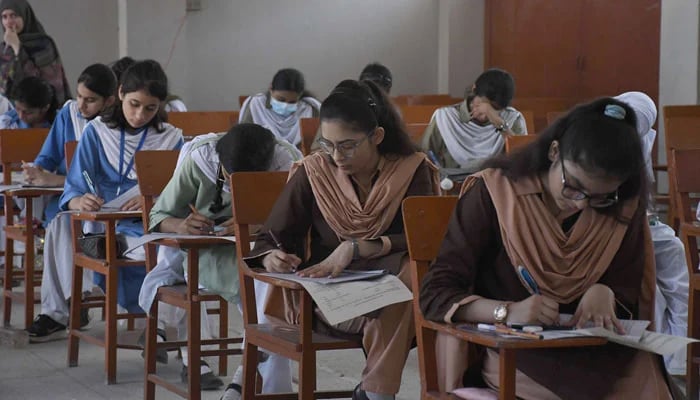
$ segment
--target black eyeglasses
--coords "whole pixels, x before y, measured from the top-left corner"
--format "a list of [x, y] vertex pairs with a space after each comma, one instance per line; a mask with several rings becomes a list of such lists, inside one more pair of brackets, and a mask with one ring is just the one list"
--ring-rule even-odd
[[332, 157], [336, 150], [345, 158], [352, 158], [355, 153], [357, 148], [365, 141], [374, 134], [375, 130], [369, 132], [365, 137], [359, 140], [349, 140], [334, 144], [330, 141], [320, 137], [317, 141], [322, 151], [331, 156]]
[[578, 201], [588, 199], [588, 205], [594, 208], [603, 208], [611, 206], [618, 202], [618, 189], [610, 193], [599, 195], [590, 195], [579, 189], [571, 186], [567, 182], [563, 156], [560, 151], [560, 160], [562, 172], [562, 188], [561, 192], [562, 196], [568, 199]]

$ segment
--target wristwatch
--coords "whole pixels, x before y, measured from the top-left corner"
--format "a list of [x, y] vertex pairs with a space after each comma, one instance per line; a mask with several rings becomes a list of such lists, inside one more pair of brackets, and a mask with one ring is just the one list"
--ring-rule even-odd
[[509, 127], [505, 120], [502, 120], [504, 121], [500, 124], [496, 126], [496, 130], [499, 132], [507, 131], [509, 128]]
[[350, 242], [352, 247], [353, 253], [352, 257], [352, 261], [355, 261], [359, 259], [360, 258], [358, 241], [355, 239], [351, 239]]
[[508, 303], [502, 303], [497, 306], [496, 307], [493, 312], [494, 320], [498, 323], [505, 323], [508, 313]]

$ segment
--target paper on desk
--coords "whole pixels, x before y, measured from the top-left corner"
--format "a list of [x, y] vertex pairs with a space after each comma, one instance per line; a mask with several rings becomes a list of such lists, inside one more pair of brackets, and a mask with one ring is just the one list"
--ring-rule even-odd
[[[625, 330], [626, 335], [623, 335], [626, 339], [639, 341], [649, 325], [651, 321], [641, 320], [630, 320], [620, 319], [620, 323]], [[560, 324], [564, 325], [570, 321], [573, 316], [572, 314], [560, 314], [559, 321], [560, 319]], [[596, 328], [593, 322], [590, 321], [585, 324], [583, 328], [577, 331], [584, 331]], [[614, 333], [606, 329], [606, 335], [597, 334], [594, 336], [603, 336], [608, 337], [607, 333], [618, 337], [622, 336]], [[574, 330], [569, 332], [575, 332]]]
[[124, 252], [125, 255], [144, 245], [149, 242], [161, 239], [183, 239], [204, 238], [209, 239], [214, 238], [226, 240], [230, 242], [235, 243], [235, 236], [225, 236], [203, 235], [191, 235], [187, 234], [167, 233], [150, 233], [142, 236], [136, 240], [133, 241], [133, 245]]
[[363, 315], [389, 305], [412, 300], [414, 296], [401, 281], [395, 276], [387, 274], [377, 279], [346, 282], [331, 285], [312, 282], [308, 279], [299, 277], [293, 274], [266, 274], [284, 279], [297, 282], [305, 288], [330, 324], [334, 325]]
[[[321, 278], [314, 278], [295, 276], [295, 281], [306, 281], [325, 285], [330, 284], [335, 284], [352, 281], [363, 280], [368, 280], [377, 278], [388, 273], [386, 270], [351, 271], [345, 270], [338, 276], [334, 278], [327, 277]], [[281, 279], [288, 279], [290, 274], [281, 273], [268, 273], [266, 274]]]
[[602, 336], [613, 342], [630, 347], [662, 355], [670, 355], [685, 347], [690, 343], [699, 341], [691, 338], [678, 336], [674, 336], [645, 330], [638, 341], [625, 335], [618, 335], [602, 327], [597, 327], [580, 330], [592, 336]]
[[100, 211], [119, 211], [124, 204], [133, 197], [141, 195], [140, 190], [138, 185], [134, 185], [133, 187], [119, 196], [106, 203], [102, 205]]

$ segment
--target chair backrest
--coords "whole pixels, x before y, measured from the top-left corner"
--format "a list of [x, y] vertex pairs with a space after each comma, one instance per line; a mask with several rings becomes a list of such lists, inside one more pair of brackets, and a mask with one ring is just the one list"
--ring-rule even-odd
[[316, 136], [319, 129], [320, 124], [320, 120], [317, 116], [312, 118], [300, 118], [301, 144], [301, 151], [304, 156], [311, 154], [311, 149]]
[[186, 139], [191, 139], [192, 136], [201, 135], [201, 134], [227, 132], [238, 120], [238, 111], [208, 111], [204, 112], [196, 111], [189, 111], [187, 112], [172, 112], [168, 113], [168, 122], [173, 125], [181, 129]]
[[541, 132], [547, 125], [546, 114], [551, 111], [557, 111], [568, 110], [568, 109], [580, 102], [576, 99], [568, 98], [533, 97], [531, 98], [515, 98], [512, 103], [513, 107], [519, 110], [528, 110], [533, 112], [534, 116], [534, 128], [533, 132]]
[[527, 132], [528, 135], [534, 135], [538, 133], [535, 129], [535, 121], [534, 112], [533, 112], [529, 110], [519, 110], [523, 116], [525, 120]]
[[245, 101], [249, 96], [250, 95], [239, 95], [238, 99], [239, 101], [239, 106], [242, 107]]
[[249, 269], [242, 259], [250, 254], [250, 245], [251, 241], [250, 226], [264, 224], [286, 183], [288, 172], [233, 172], [230, 178], [230, 183], [232, 199], [232, 210], [236, 240], [237, 262], [239, 278], [241, 303], [244, 323], [257, 323], [255, 293], [252, 280], [247, 275]]
[[398, 105], [435, 105], [442, 106], [455, 104], [465, 100], [463, 98], [453, 97], [448, 94], [424, 94], [420, 95], [404, 95], [394, 96], [393, 101]]
[[417, 145], [420, 145], [422, 137], [430, 123], [410, 123], [406, 125], [407, 131], [413, 143]]
[[[148, 232], [149, 218], [150, 211], [154, 205], [156, 198], [163, 190], [172, 177], [178, 161], [179, 151], [175, 150], [143, 150], [135, 153], [135, 166], [137, 173], [139, 189], [141, 193], [142, 211], [142, 219], [144, 227], [144, 232]], [[148, 271], [155, 266], [156, 256], [156, 246], [146, 246], [146, 263]]]
[[435, 110], [443, 106], [441, 105], [405, 105], [403, 106], [399, 106], [402, 118], [406, 124], [421, 123], [429, 123]]
[[516, 149], [524, 147], [533, 142], [537, 139], [537, 135], [513, 135], [507, 137], [505, 141], [505, 152], [510, 153]]
[[700, 194], [700, 158], [700, 146], [695, 149], [675, 149], [671, 151], [671, 158], [669, 161], [672, 173], [671, 178], [674, 184], [677, 200], [678, 210], [677, 214], [681, 222], [696, 222], [696, 217], [695, 208], [698, 204], [699, 198], [691, 196]]
[[0, 130], [0, 163], [3, 169], [3, 184], [11, 184], [12, 179], [11, 174], [13, 170], [19, 170], [20, 166], [23, 161], [29, 162], [34, 160], [40, 151], [43, 144], [49, 132], [49, 128], [33, 128], [31, 129], [6, 129]]
[[76, 141], [68, 141], [64, 143], [64, 149], [66, 168], [67, 172], [70, 168], [71, 163], [74, 155], [77, 148], [78, 142]]

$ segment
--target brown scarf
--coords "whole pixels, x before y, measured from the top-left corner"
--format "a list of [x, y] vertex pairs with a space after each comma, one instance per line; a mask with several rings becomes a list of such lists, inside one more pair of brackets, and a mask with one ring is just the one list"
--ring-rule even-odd
[[[547, 209], [539, 195], [544, 191], [538, 178], [520, 178], [517, 182], [509, 180], [498, 169], [487, 169], [471, 176], [465, 182], [461, 193], [468, 191], [479, 178], [484, 180], [496, 210], [505, 249], [514, 267], [521, 265], [525, 267], [537, 283], [542, 294], [564, 304], [570, 303], [581, 296], [602, 277], [619, 248], [628, 226], [612, 217], [601, 214], [588, 207], [583, 210], [570, 232], [564, 232], [556, 219]], [[621, 213], [623, 219], [630, 220], [639, 204], [636, 198], [624, 203]]]
[[[334, 165], [324, 153], [314, 153], [299, 162], [304, 165], [315, 198], [321, 213], [328, 224], [341, 240], [354, 238], [359, 239], [373, 239], [379, 237], [391, 224], [399, 208], [417, 169], [426, 158], [424, 153], [416, 153], [412, 155], [395, 159], [385, 159], [366, 201], [363, 206], [354, 189], [349, 176]], [[294, 173], [299, 165], [297, 162], [290, 171], [290, 178]], [[437, 185], [437, 176], [433, 181]]]

